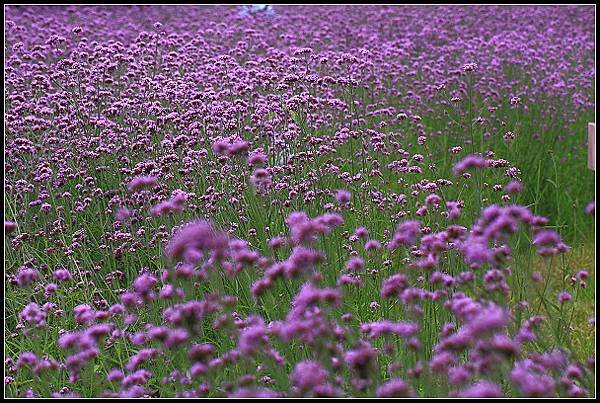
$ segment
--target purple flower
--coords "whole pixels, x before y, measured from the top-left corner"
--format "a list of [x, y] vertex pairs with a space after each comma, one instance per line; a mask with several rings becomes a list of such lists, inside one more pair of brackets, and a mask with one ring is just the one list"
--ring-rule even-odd
[[53, 276], [56, 280], [61, 281], [67, 281], [71, 279], [72, 277], [70, 272], [66, 269], [58, 269], [53, 272]]
[[485, 333], [492, 332], [496, 330], [502, 329], [508, 324], [510, 317], [506, 309], [492, 304], [485, 308], [484, 308], [478, 313], [476, 315], [469, 319], [466, 325], [472, 335], [476, 338]]
[[317, 288], [309, 283], [305, 283], [297, 294], [292, 303], [292, 308], [288, 314], [288, 319], [292, 320], [301, 318], [310, 311], [309, 309], [317, 304], [322, 303], [327, 306], [331, 306], [336, 307], [340, 305], [342, 297], [340, 292], [338, 290], [331, 288]]
[[128, 387], [134, 385], [141, 385], [146, 384], [152, 375], [152, 373], [145, 369], [140, 369], [123, 378], [121, 382], [122, 386]]
[[257, 168], [254, 172], [250, 177], [250, 183], [259, 189], [268, 187], [272, 182], [271, 175], [267, 169], [261, 168]]
[[476, 63], [467, 63], [462, 66], [462, 70], [465, 72], [471, 72], [477, 70], [478, 66], [478, 64]]
[[142, 189], [146, 188], [150, 188], [158, 185], [157, 177], [152, 176], [138, 176], [131, 180], [128, 186], [129, 191], [136, 192]]
[[274, 250], [276, 250], [278, 249], [285, 244], [285, 238], [280, 236], [276, 236], [276, 237], [270, 239], [268, 243], [270, 247]]
[[150, 210], [151, 215], [158, 217], [170, 214], [181, 212], [184, 210], [186, 199], [186, 194], [179, 192], [169, 200], [164, 201], [152, 207]]
[[585, 270], [582, 270], [577, 273], [577, 277], [581, 280], [584, 280], [589, 277], [589, 272]]
[[336, 201], [341, 205], [345, 205], [350, 202], [351, 198], [351, 193], [345, 190], [338, 189], [340, 190], [336, 190], [335, 197]]
[[384, 280], [381, 289], [381, 296], [384, 298], [389, 298], [393, 296], [399, 297], [402, 292], [409, 286], [408, 279], [406, 275], [399, 273]]
[[325, 383], [327, 379], [328, 373], [317, 361], [300, 361], [295, 367], [291, 375], [292, 384], [299, 389], [301, 393], [311, 390], [317, 386]]
[[177, 328], [169, 331], [165, 340], [164, 341], [164, 346], [168, 348], [173, 348], [181, 345], [185, 343], [189, 340], [189, 333], [186, 329], [182, 328]]
[[375, 393], [377, 397], [385, 398], [398, 397], [415, 397], [416, 395], [413, 389], [409, 383], [399, 378], [394, 378], [378, 387]]
[[288, 279], [294, 278], [300, 275], [311, 272], [315, 268], [317, 264], [323, 261], [324, 255], [320, 252], [313, 249], [302, 246], [298, 246], [293, 249], [291, 254], [285, 262], [284, 271], [285, 277]]
[[112, 368], [107, 375], [107, 380], [110, 382], [119, 382], [123, 380], [124, 376], [123, 372], [120, 369], [116, 368]]
[[248, 163], [251, 165], [262, 165], [267, 163], [267, 155], [264, 154], [264, 152], [257, 150], [250, 154], [248, 158]]
[[415, 220], [410, 220], [402, 223], [398, 225], [394, 234], [387, 247], [390, 251], [394, 250], [403, 245], [406, 246], [410, 246], [414, 245], [417, 237], [420, 233], [420, 222]]
[[528, 359], [516, 363], [510, 375], [511, 381], [516, 385], [518, 389], [524, 397], [552, 397], [555, 393], [556, 384], [552, 377], [548, 376], [543, 369], [533, 363], [530, 359]]
[[361, 341], [357, 347], [346, 352], [344, 356], [345, 362], [358, 373], [361, 378], [367, 378], [372, 365], [374, 365], [377, 353], [369, 343]]
[[[595, 357], [576, 363], [574, 351], [540, 351], [554, 325], [541, 326], [542, 316], [522, 317], [538, 307], [530, 298], [544, 282], [536, 268], [520, 266], [522, 248], [534, 248], [541, 256], [554, 256], [568, 250], [553, 222], [509, 201], [523, 193], [526, 159], [515, 152], [552, 145], [561, 164], [574, 164], [584, 151], [569, 126], [595, 107], [590, 84], [595, 74], [593, 7], [522, 7], [281, 7], [274, 18], [271, 6], [256, 5], [241, 18], [238, 7], [6, 7], [5, 105], [6, 281], [9, 289], [8, 334], [14, 359], [5, 360], [7, 392], [23, 397], [89, 395], [93, 397], [340, 397], [345, 396], [414, 397], [449, 393], [449, 397], [522, 396], [590, 396]], [[569, 288], [550, 291], [565, 307], [592, 274], [582, 272], [568, 276]], [[535, 244], [510, 248], [532, 233]], [[531, 116], [537, 119], [533, 131], [519, 123]], [[572, 181], [575, 190], [588, 179], [562, 177]], [[595, 215], [595, 200], [582, 208]], [[61, 357], [61, 363], [43, 355], [44, 351]], [[442, 313], [432, 324], [430, 312]], [[89, 374], [97, 385], [87, 388]], [[517, 74], [504, 67], [518, 65]]]
[[591, 215], [591, 214], [595, 214], [595, 201], [591, 201], [593, 202], [588, 203], [585, 208], [585, 213]]
[[240, 332], [238, 347], [243, 355], [250, 355], [255, 353], [260, 348], [268, 343], [268, 338], [263, 320], [259, 317], [252, 317], [247, 320], [256, 322], [251, 325], [244, 328]]
[[435, 206], [437, 207], [441, 201], [442, 200], [441, 197], [435, 194], [429, 194], [425, 199], [425, 203], [429, 205]]
[[38, 357], [32, 352], [22, 352], [17, 360], [16, 365], [17, 368], [20, 368], [24, 366], [28, 366], [33, 367], [36, 363], [38, 361]]
[[361, 257], [355, 256], [349, 259], [346, 264], [346, 268], [350, 271], [354, 271], [353, 272], [362, 270], [364, 267], [364, 261]]
[[468, 170], [474, 168], [483, 168], [488, 166], [487, 160], [477, 155], [469, 155], [464, 157], [461, 161], [454, 165], [453, 170], [454, 175], [458, 176]]
[[206, 361], [209, 357], [213, 355], [214, 351], [214, 346], [209, 343], [205, 343], [201, 344], [195, 344], [190, 347], [187, 354], [189, 359], [193, 362], [202, 361], [202, 362]]
[[115, 213], [115, 217], [116, 221], [123, 221], [130, 217], [131, 217], [131, 211], [125, 207], [120, 207]]
[[94, 310], [89, 305], [85, 304], [81, 304], [74, 308], [75, 317], [75, 321], [80, 324], [88, 323], [94, 320], [95, 314]]
[[382, 320], [382, 321], [367, 323], [361, 325], [361, 331], [367, 335], [371, 340], [382, 336], [383, 335], [391, 334], [406, 338], [414, 335], [420, 330], [420, 326], [418, 324], [410, 322], [393, 322], [386, 320]]
[[46, 318], [47, 316], [45, 312], [39, 308], [37, 304], [32, 302], [25, 306], [25, 307], [21, 312], [19, 316], [22, 321], [28, 322], [32, 324], [36, 327], [41, 327], [45, 326], [46, 322]]
[[373, 239], [366, 242], [364, 248], [368, 251], [377, 250], [381, 248], [381, 243], [377, 240], [376, 240]]
[[533, 243], [536, 247], [538, 253], [542, 256], [550, 256], [565, 252], [569, 248], [561, 240], [560, 235], [556, 231], [545, 229], [543, 229], [536, 232], [534, 236]]
[[366, 239], [368, 236], [368, 229], [364, 227], [357, 227], [354, 234], [356, 237]]
[[561, 303], [570, 302], [572, 299], [572, 295], [565, 291], [563, 291], [558, 294], [558, 301]]
[[152, 290], [155, 285], [158, 281], [156, 277], [150, 274], [146, 273], [136, 278], [133, 283], [133, 287], [136, 293], [137, 293], [145, 299], [143, 300], [148, 300], [153, 299], [153, 295]]
[[463, 366], [453, 367], [448, 370], [448, 381], [452, 384], [456, 385], [457, 384], [461, 384], [467, 381], [471, 376], [471, 372], [465, 365], [461, 365]]
[[267, 388], [261, 387], [255, 388], [242, 388], [235, 390], [227, 395], [227, 397], [232, 398], [272, 398], [281, 397], [282, 395], [281, 393]]
[[458, 397], [474, 398], [484, 398], [503, 397], [504, 395], [500, 386], [493, 382], [485, 380], [481, 380], [472, 385], [465, 389], [459, 392]]
[[461, 213], [460, 205], [458, 202], [454, 201], [448, 201], [447, 200], [446, 205], [448, 209], [447, 213], [449, 221], [450, 220], [455, 220], [460, 217]]
[[175, 234], [167, 246], [165, 252], [170, 258], [178, 261], [182, 260], [190, 260], [193, 254], [195, 260], [196, 253], [208, 252], [212, 252], [215, 258], [225, 257], [228, 240], [226, 235], [215, 230], [209, 222], [200, 220], [189, 223]]
[[518, 193], [522, 192], [523, 188], [521, 181], [513, 180], [506, 185], [504, 189], [507, 193]]
[[159, 354], [158, 350], [153, 348], [141, 349], [137, 354], [136, 354], [131, 357], [126, 365], [127, 370], [134, 371], [138, 366], [154, 357]]
[[463, 255], [466, 262], [473, 268], [479, 268], [485, 264], [493, 261], [493, 252], [488, 247], [484, 239], [474, 237], [470, 237], [466, 241], [458, 243], [458, 248]]
[[208, 368], [205, 364], [199, 362], [195, 362], [190, 368], [190, 374], [192, 378], [196, 378], [200, 376], [205, 374], [207, 372]]
[[38, 272], [34, 269], [25, 267], [20, 269], [17, 273], [17, 284], [21, 287], [25, 287], [29, 285], [35, 281], [39, 279]]
[[5, 224], [5, 233], [7, 234], [11, 233], [15, 231], [17, 227], [17, 225], [15, 222], [9, 221], [5, 221], [4, 226]]
[[448, 351], [441, 351], [435, 353], [429, 363], [430, 368], [433, 372], [440, 373], [448, 370], [448, 368], [455, 364], [456, 360], [455, 355]]
[[357, 286], [361, 286], [363, 283], [360, 277], [352, 275], [342, 274], [339, 278], [336, 284], [339, 286], [347, 284], [351, 284]]
[[45, 293], [46, 295], [50, 295], [54, 293], [58, 288], [58, 286], [57, 285], [53, 283], [50, 283], [45, 286]]

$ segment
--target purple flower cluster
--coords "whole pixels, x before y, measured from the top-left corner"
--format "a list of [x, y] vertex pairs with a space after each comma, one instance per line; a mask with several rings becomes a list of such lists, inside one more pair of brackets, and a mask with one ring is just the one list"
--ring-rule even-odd
[[[515, 7], [495, 6], [276, 6], [240, 8], [231, 6], [8, 6], [5, 11], [5, 169], [6, 391], [14, 397], [451, 397], [587, 397], [593, 395], [594, 356], [583, 357], [566, 348], [575, 307], [593, 272], [566, 267], [560, 289], [551, 289], [551, 273], [524, 264], [519, 251], [529, 248], [549, 267], [555, 256], [568, 253], [571, 242], [542, 203], [528, 204], [537, 183], [520, 172], [530, 168], [514, 161], [516, 151], [533, 150], [546, 141], [564, 149], [565, 158], [582, 159], [582, 147], [571, 127], [594, 107], [594, 12], [590, 6]], [[595, 202], [589, 199], [575, 213], [595, 215]]]

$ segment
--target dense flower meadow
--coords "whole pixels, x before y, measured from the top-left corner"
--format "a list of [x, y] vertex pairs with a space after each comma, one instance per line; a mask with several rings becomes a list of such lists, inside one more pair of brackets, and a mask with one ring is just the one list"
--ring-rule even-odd
[[[595, 51], [594, 6], [273, 6], [269, 7], [209, 6], [8, 6], [5, 10], [5, 396], [16, 397], [595, 397], [595, 271], [567, 260], [574, 250], [595, 242], [595, 174], [587, 168], [586, 124], [594, 120]], [[590, 307], [591, 313], [578, 322], [579, 306]]]

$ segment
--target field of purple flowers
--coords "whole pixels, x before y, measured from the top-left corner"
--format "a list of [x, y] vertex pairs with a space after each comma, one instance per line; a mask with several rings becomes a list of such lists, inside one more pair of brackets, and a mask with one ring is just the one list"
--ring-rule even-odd
[[595, 252], [595, 173], [587, 168], [586, 123], [595, 121], [595, 8], [591, 6], [275, 6], [267, 10], [220, 6], [14, 6], [5, 7], [5, 395], [11, 397], [445, 397], [595, 397], [595, 260], [585, 266], [572, 258], [583, 250]]

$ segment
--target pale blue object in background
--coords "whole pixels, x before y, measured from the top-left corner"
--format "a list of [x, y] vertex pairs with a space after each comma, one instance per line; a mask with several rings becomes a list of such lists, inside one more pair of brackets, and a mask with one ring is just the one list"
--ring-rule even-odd
[[260, 13], [264, 13], [268, 15], [274, 15], [275, 13], [273, 6], [265, 4], [253, 4], [255, 5], [247, 6], [242, 6], [241, 10], [240, 11], [240, 15], [255, 14]]

